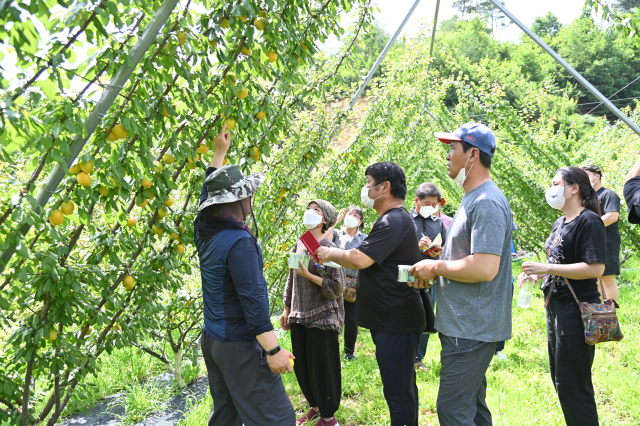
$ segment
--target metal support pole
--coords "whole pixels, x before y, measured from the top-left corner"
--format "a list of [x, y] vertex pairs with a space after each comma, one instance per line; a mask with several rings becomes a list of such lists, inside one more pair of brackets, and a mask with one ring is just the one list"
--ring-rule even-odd
[[375, 72], [381, 63], [395, 41], [408, 21], [414, 11], [420, 2], [420, 0], [415, 0], [413, 5], [396, 31], [387, 44], [370, 70], [365, 79], [355, 94], [352, 98], [347, 108], [348, 109], [352, 108], [367, 86], [372, 78]]
[[577, 80], [621, 120], [635, 132], [640, 137], [640, 128], [624, 114], [601, 93], [594, 87], [572, 67], [542, 40], [528, 28], [523, 24], [497, 0], [489, 0], [504, 14], [553, 58], [568, 72]]
[[[429, 58], [432, 59], [433, 55], [433, 51], [436, 33], [437, 24], [438, 20], [439, 8], [440, 4], [440, 0], [437, 0], [433, 26], [432, 31], [431, 39], [430, 41]], [[428, 75], [430, 67], [431, 62], [429, 62], [427, 66], [427, 70], [426, 74]]]
[[[44, 207], [67, 173], [69, 168], [104, 117], [146, 52], [154, 42], [159, 31], [166, 22], [180, 0], [165, 0], [156, 13], [154, 20], [150, 22], [140, 38], [130, 51], [128, 59], [118, 70], [103, 93], [101, 98], [85, 121], [84, 125], [86, 132], [86, 137], [76, 136], [70, 146], [70, 154], [63, 163], [58, 163], [49, 176], [44, 186], [38, 193], [35, 198], [38, 208]], [[16, 245], [12, 243], [0, 256], [0, 273], [3, 272], [15, 251]], [[20, 235], [25, 236], [32, 225], [25, 224], [20, 230]]]

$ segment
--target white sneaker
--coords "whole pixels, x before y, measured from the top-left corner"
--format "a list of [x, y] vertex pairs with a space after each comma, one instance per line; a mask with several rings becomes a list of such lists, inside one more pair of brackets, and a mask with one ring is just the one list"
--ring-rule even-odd
[[498, 360], [502, 361], [506, 361], [508, 360], [506, 356], [501, 352], [503, 351], [499, 351], [497, 352], [496, 352], [495, 356], [497, 356]]

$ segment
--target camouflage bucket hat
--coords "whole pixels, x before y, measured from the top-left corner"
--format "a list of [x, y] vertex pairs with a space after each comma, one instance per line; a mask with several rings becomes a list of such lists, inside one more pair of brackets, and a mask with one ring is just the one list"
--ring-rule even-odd
[[218, 169], [212, 173], [206, 178], [204, 183], [208, 193], [208, 197], [200, 206], [198, 210], [202, 210], [210, 205], [234, 202], [247, 198], [253, 195], [264, 181], [266, 177], [264, 173], [258, 173], [245, 176], [236, 164], [229, 164]]

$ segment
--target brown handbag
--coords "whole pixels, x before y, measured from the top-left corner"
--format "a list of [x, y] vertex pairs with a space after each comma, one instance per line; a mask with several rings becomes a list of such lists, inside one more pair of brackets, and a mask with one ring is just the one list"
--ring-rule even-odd
[[[608, 341], [618, 341], [622, 340], [624, 336], [621, 330], [615, 309], [620, 307], [613, 299], [607, 299], [603, 283], [601, 278], [599, 279], [602, 290], [604, 304], [594, 303], [580, 302], [577, 297], [568, 279], [565, 276], [565, 280], [580, 310], [584, 328], [585, 342], [590, 345]], [[555, 275], [543, 306], [547, 307], [558, 277]]]

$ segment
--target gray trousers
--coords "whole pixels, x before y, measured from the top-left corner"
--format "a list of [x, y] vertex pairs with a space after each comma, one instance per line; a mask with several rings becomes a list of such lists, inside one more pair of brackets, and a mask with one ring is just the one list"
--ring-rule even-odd
[[265, 352], [256, 340], [248, 341], [223, 342], [214, 339], [205, 332], [202, 333], [202, 350], [208, 373], [209, 386], [213, 400], [213, 405], [208, 426], [293, 426], [296, 421], [295, 412], [285, 390], [280, 374], [273, 373], [268, 365]]
[[440, 385], [437, 400], [437, 414], [441, 426], [485, 426], [492, 425], [492, 417], [486, 402], [486, 372], [495, 353], [497, 342], [485, 342], [445, 336], [439, 333], [442, 346], [441, 359]]

